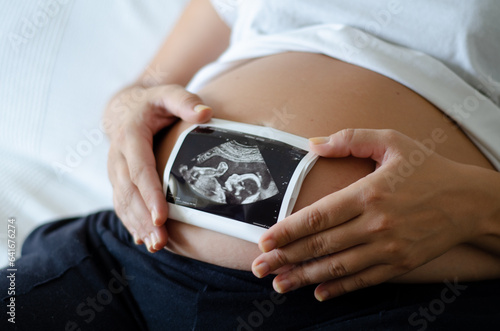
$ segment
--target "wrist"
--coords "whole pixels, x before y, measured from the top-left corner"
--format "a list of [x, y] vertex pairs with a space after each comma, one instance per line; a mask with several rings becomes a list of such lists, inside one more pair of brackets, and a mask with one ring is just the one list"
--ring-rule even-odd
[[500, 173], [496, 171], [473, 166], [464, 165], [460, 174], [468, 179], [466, 189], [469, 191], [467, 204], [461, 206], [457, 206], [461, 213], [461, 218], [470, 224], [469, 228], [471, 235], [469, 243], [496, 254], [500, 254]]

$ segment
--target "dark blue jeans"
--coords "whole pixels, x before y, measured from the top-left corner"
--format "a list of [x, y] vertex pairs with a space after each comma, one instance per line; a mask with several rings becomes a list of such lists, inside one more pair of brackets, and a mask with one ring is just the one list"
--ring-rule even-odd
[[[0, 330], [279, 330], [473, 330], [500, 330], [500, 280], [471, 283], [457, 283], [452, 280], [437, 284], [418, 285], [398, 284], [385, 284], [352, 293], [321, 303], [314, 300], [313, 287], [307, 287], [281, 296], [274, 292], [271, 285], [272, 277], [257, 279], [251, 273], [211, 265], [163, 251], [153, 254], [148, 253], [143, 246], [136, 246], [116, 215], [111, 210], [80, 218], [59, 221], [44, 225], [35, 230], [25, 242], [21, 258], [17, 262], [15, 275], [5, 269], [0, 271]], [[15, 288], [14, 315], [8, 289], [13, 283]], [[15, 324], [8, 321], [15, 315]]]

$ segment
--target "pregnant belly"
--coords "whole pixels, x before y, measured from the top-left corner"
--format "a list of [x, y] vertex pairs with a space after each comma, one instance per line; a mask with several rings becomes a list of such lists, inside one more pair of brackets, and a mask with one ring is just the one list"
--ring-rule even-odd
[[[491, 168], [490, 164], [464, 134], [446, 119], [438, 109], [417, 94], [400, 84], [379, 74], [319, 54], [301, 53], [284, 53], [277, 55], [256, 59], [217, 78], [207, 85], [198, 93], [206, 103], [214, 108], [214, 117], [253, 124], [272, 127], [304, 137], [325, 136], [345, 128], [374, 128], [395, 129], [415, 139], [422, 141], [431, 137], [434, 130], [439, 129], [447, 136], [446, 140], [436, 146], [436, 152], [459, 162]], [[260, 252], [255, 244], [173, 220], [168, 220], [166, 225], [169, 233], [168, 249], [176, 253], [199, 260], [230, 268], [250, 270], [252, 261]], [[305, 180], [294, 210], [302, 208], [325, 196], [346, 186], [373, 171], [374, 165], [371, 160], [351, 158], [336, 159], [320, 159]], [[161, 139], [156, 150], [158, 172], [161, 176], [171, 150], [181, 132], [191, 124], [179, 122]]]

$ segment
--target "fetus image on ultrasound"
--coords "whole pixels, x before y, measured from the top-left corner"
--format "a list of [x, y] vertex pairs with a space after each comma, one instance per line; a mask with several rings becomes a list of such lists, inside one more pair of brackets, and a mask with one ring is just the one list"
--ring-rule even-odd
[[238, 204], [246, 204], [251, 203], [271, 197], [278, 193], [278, 189], [261, 154], [257, 146], [245, 146], [233, 140], [215, 147], [202, 154], [198, 155], [196, 159], [197, 166], [189, 167], [183, 164], [179, 167], [179, 171], [186, 182], [190, 187], [194, 191], [207, 199], [217, 203]]
[[279, 141], [221, 128], [205, 126], [197, 126], [186, 135], [173, 161], [168, 182], [166, 200], [173, 204], [264, 227], [271, 227], [277, 220], [284, 196], [296, 167], [307, 152]]

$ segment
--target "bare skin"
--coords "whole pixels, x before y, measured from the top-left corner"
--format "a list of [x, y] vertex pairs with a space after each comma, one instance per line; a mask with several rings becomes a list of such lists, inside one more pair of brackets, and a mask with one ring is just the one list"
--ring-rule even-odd
[[[490, 164], [460, 130], [444, 119], [439, 110], [412, 91], [387, 78], [369, 71], [317, 54], [287, 53], [253, 61], [224, 75], [205, 87], [198, 94], [214, 108], [214, 117], [273, 127], [305, 137], [327, 135], [331, 132], [347, 128], [392, 128], [419, 141], [432, 137], [435, 130], [442, 130], [441, 137], [447, 137], [444, 141], [436, 143], [436, 152], [458, 162], [465, 162], [492, 170]], [[250, 270], [253, 260], [262, 252], [254, 244], [168, 219], [166, 225], [169, 236], [167, 247], [171, 251], [203, 261], [237, 269]], [[399, 281], [426, 282], [447, 279], [473, 280], [500, 276], [500, 259], [471, 246], [455, 245], [447, 253], [406, 275]], [[375, 165], [373, 159], [346, 157], [331, 159], [321, 158], [307, 177], [296, 204], [295, 211], [303, 208], [373, 172]], [[163, 140], [157, 151], [157, 171], [162, 174], [169, 154], [178, 135], [191, 124], [182, 122], [175, 125]], [[297, 259], [287, 264], [300, 262], [308, 258], [296, 253]]]
[[[151, 63], [149, 68], [161, 73], [161, 79], [151, 81], [147, 70], [134, 84], [117, 93], [104, 113], [104, 121], [111, 143], [108, 164], [116, 211], [138, 245], [144, 243], [152, 253], [166, 247], [176, 253], [223, 266], [253, 271], [258, 278], [270, 273], [280, 274], [274, 280], [275, 290], [284, 292], [313, 283], [320, 284], [315, 293], [320, 301], [354, 290], [386, 281], [426, 282], [454, 278], [461, 280], [478, 280], [499, 277], [500, 235], [500, 177], [470, 140], [432, 105], [414, 92], [389, 79], [369, 71], [317, 54], [287, 53], [251, 61], [214, 80], [196, 95], [186, 92], [183, 87], [202, 66], [214, 60], [228, 46], [230, 31], [217, 15], [208, 0], [192, 0], [173, 31]], [[153, 135], [181, 119], [190, 123], [206, 122], [212, 116], [276, 128], [306, 137], [322, 137], [312, 141], [311, 149], [326, 158], [320, 160], [306, 180], [296, 207], [297, 212], [273, 227], [262, 236], [259, 246], [167, 219], [168, 211], [159, 176], [171, 145], [186, 124], [181, 122], [172, 127], [155, 157], [152, 151]], [[392, 177], [416, 149], [424, 152], [425, 160], [409, 175], [397, 180]], [[435, 141], [430, 151], [417, 144], [431, 138]], [[348, 128], [370, 128], [339, 131]]]

